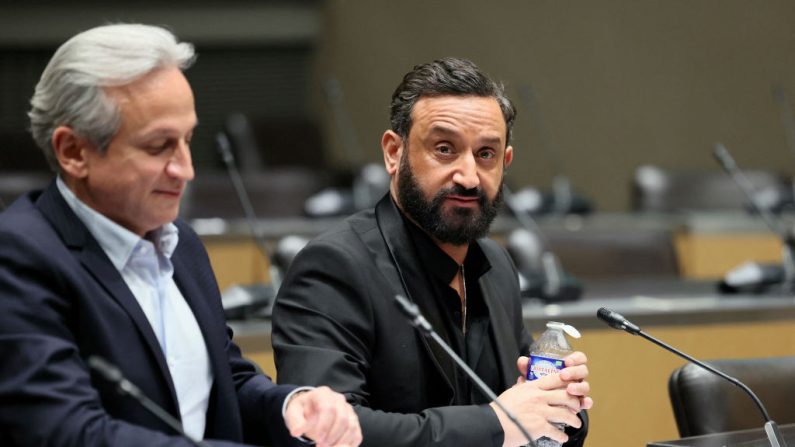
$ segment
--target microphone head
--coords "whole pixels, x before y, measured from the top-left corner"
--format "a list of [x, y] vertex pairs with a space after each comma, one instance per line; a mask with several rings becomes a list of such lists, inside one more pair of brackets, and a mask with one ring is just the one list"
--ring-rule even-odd
[[602, 306], [597, 312], [597, 317], [601, 320], [605, 322], [611, 327], [628, 332], [634, 335], [638, 334], [641, 330], [638, 326], [630, 322], [620, 314]]
[[218, 132], [216, 135], [216, 147], [220, 154], [224, 163], [228, 168], [234, 166], [234, 156], [231, 149], [231, 145], [228, 137], [225, 132]]

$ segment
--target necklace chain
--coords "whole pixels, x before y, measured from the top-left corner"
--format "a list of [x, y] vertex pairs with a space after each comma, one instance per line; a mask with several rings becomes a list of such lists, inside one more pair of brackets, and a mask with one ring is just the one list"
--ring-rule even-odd
[[462, 288], [463, 295], [462, 306], [462, 330], [465, 336], [466, 335], [467, 325], [467, 292], [465, 275], [464, 264], [460, 264], [460, 269]]

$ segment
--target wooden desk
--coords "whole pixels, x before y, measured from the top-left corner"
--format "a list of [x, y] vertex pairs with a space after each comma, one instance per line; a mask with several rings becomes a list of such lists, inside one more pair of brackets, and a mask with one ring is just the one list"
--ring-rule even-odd
[[[698, 279], [722, 277], [726, 272], [747, 261], [778, 263], [782, 261], [782, 239], [771, 232], [759, 219], [746, 214], [728, 213], [695, 213], [682, 217], [676, 228], [674, 239], [680, 265], [680, 272], [683, 277]], [[792, 216], [786, 216], [782, 221], [782, 227], [791, 224]]]

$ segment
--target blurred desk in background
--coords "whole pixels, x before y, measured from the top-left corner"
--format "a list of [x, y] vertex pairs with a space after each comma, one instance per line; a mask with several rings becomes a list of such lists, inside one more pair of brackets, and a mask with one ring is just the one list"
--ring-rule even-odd
[[[717, 279], [733, 268], [747, 261], [781, 262], [781, 243], [779, 238], [768, 230], [759, 219], [744, 213], [732, 213], [695, 213], [670, 215], [607, 213], [597, 213], [589, 216], [543, 217], [539, 219], [539, 226], [550, 249], [558, 255], [565, 271], [582, 280], [637, 277], [642, 276], [679, 276], [690, 279]], [[268, 260], [261, 256], [253, 240], [248, 223], [243, 219], [202, 218], [189, 220], [205, 242], [222, 289], [232, 284], [248, 284], [267, 280]], [[294, 234], [312, 237], [331, 227], [343, 218], [310, 219], [301, 217], [259, 218], [256, 230], [274, 245], [282, 236]], [[492, 237], [503, 242], [507, 234], [518, 227], [517, 221], [511, 217], [499, 216], [492, 227]], [[788, 224], [795, 222], [795, 216], [788, 215], [782, 220]]]
[[[733, 268], [747, 261], [776, 263], [782, 261], [782, 240], [780, 236], [771, 232], [760, 218], [744, 213], [727, 213], [693, 213], [682, 215], [675, 234], [675, 242], [682, 276], [689, 278], [719, 278]], [[795, 216], [788, 214], [779, 219], [782, 231], [792, 227], [795, 222]]]
[[[745, 430], [690, 437], [667, 441], [659, 441], [647, 444], [647, 447], [712, 447], [716, 446], [737, 447], [770, 447], [770, 442], [763, 428], [755, 429]], [[795, 424], [780, 425], [781, 432], [787, 445], [795, 445]]]

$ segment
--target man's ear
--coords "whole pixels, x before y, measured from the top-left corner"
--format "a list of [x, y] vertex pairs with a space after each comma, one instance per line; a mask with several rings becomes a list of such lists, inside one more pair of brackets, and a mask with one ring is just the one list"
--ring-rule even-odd
[[71, 127], [65, 126], [58, 126], [53, 133], [51, 142], [55, 156], [62, 172], [74, 178], [84, 178], [87, 174], [86, 151], [90, 149], [89, 144], [86, 139], [77, 134]]
[[386, 171], [390, 176], [394, 176], [397, 171], [404, 146], [402, 138], [398, 134], [391, 130], [386, 130], [382, 137], [381, 143]]
[[507, 169], [511, 165], [513, 158], [513, 150], [512, 146], [507, 146], [505, 151], [504, 164], [504, 169]]

